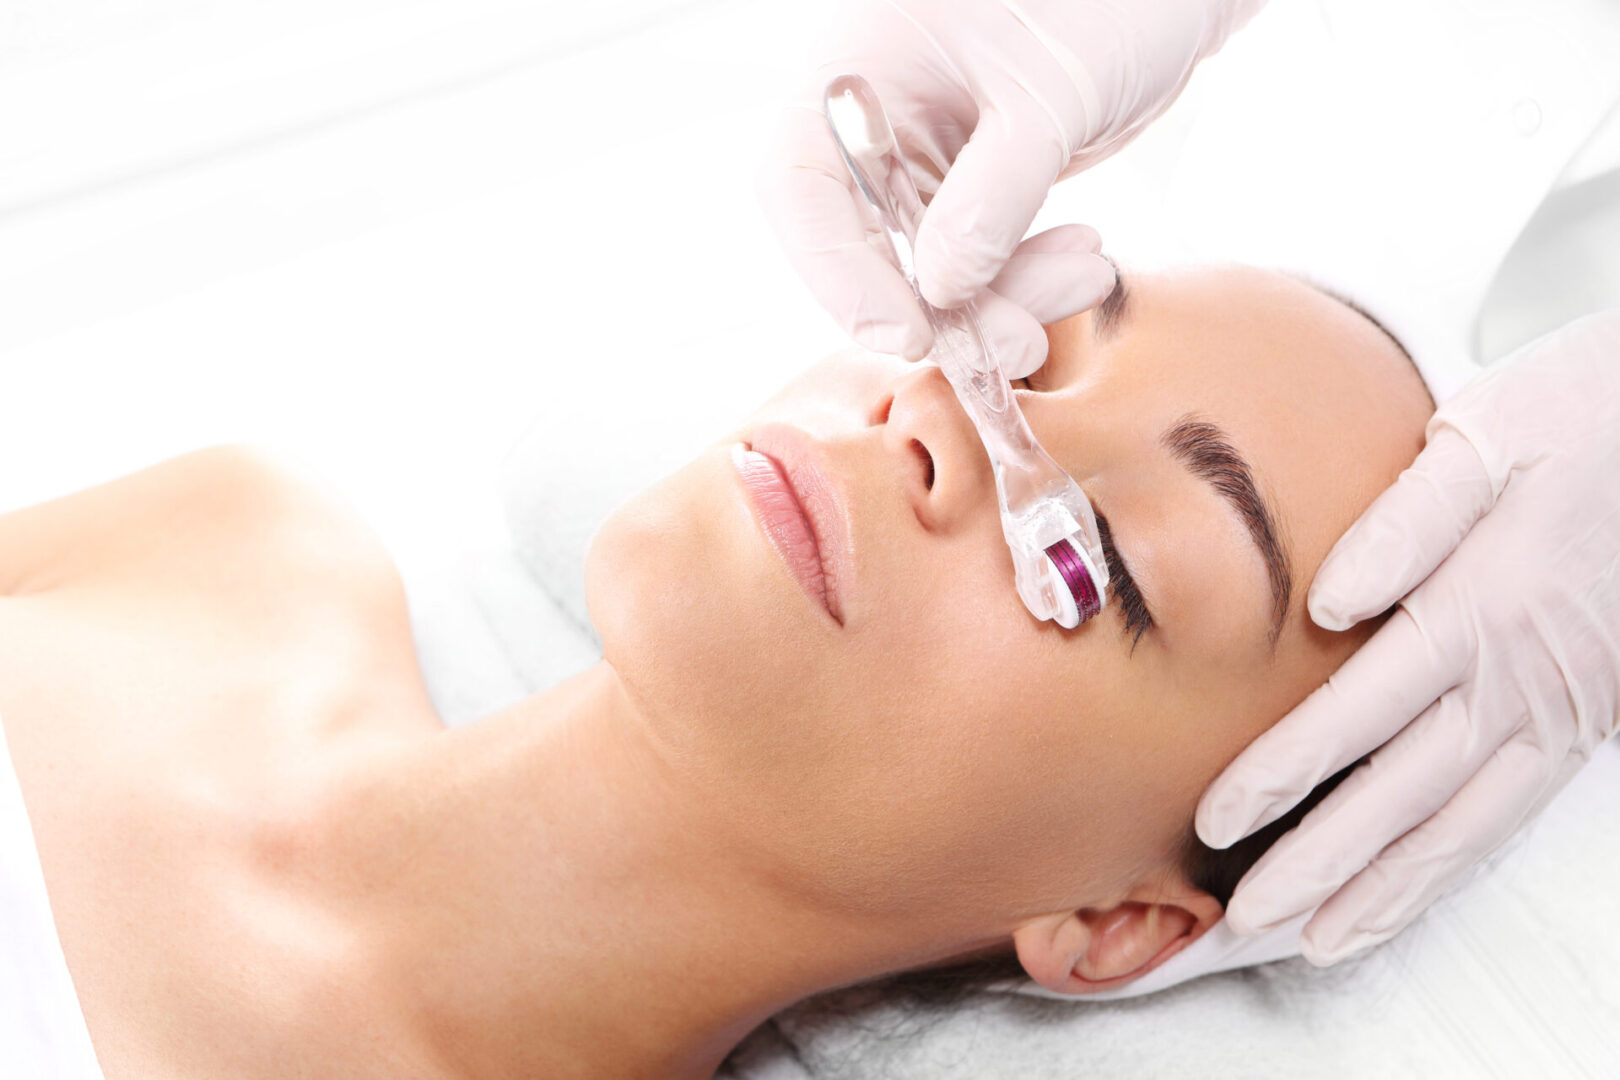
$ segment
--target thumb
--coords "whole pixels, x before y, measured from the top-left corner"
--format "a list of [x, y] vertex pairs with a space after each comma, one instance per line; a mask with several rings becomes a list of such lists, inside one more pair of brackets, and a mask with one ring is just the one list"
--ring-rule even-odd
[[1495, 490], [1479, 453], [1463, 434], [1447, 423], [1436, 427], [1426, 447], [1390, 488], [1380, 495], [1334, 546], [1317, 573], [1307, 599], [1312, 619], [1326, 630], [1342, 631], [1391, 607], [1427, 577], [1447, 558], [1495, 502]]
[[915, 257], [919, 286], [928, 301], [938, 307], [954, 307], [974, 296], [995, 278], [1021, 240], [1069, 157], [1050, 122], [1041, 117], [988, 108], [983, 110], [972, 135], [946, 173], [919, 226]]

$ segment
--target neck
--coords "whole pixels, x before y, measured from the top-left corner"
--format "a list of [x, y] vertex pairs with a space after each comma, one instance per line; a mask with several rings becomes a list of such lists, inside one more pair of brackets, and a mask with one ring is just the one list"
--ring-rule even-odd
[[746, 823], [718, 820], [693, 785], [658, 751], [612, 667], [604, 662], [565, 683], [468, 727], [435, 733], [375, 762], [330, 819], [342, 822], [333, 850], [354, 916], [376, 936], [373, 954], [380, 987], [452, 1077], [709, 1077], [732, 1046], [773, 1012], [820, 991], [949, 954], [950, 949], [921, 947], [915, 932], [812, 906], [742, 853], [758, 845], [732, 842]]

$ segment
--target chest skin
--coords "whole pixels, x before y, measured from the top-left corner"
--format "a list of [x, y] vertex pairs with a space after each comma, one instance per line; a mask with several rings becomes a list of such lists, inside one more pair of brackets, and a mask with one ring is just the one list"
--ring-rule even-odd
[[[0, 713], [30, 817], [62, 946], [107, 1078], [262, 1075], [265, 1062], [279, 1062], [275, 1075], [321, 1075], [294, 1061], [285, 1036], [322, 1016], [343, 1014], [351, 1053], [374, 1038], [366, 1060], [387, 1067], [390, 1041], [360, 1001], [337, 1002], [350, 975], [352, 929], [325, 922], [263, 856], [267, 824], [286, 818], [348, 758], [386, 740], [419, 736], [437, 725], [418, 670], [403, 592], [391, 560], [366, 526], [329, 494], [257, 451], [228, 447], [197, 452], [88, 491], [0, 517]], [[307, 1045], [311, 1058], [335, 1065], [344, 1056]]]

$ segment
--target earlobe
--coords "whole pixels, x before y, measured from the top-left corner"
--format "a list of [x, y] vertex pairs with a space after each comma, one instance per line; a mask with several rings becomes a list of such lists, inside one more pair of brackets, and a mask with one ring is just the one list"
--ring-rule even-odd
[[1221, 904], [1205, 892], [1189, 889], [1171, 897], [1159, 892], [1157, 900], [1129, 899], [1106, 908], [1089, 908], [1044, 918], [1019, 928], [1013, 935], [1018, 954], [1027, 973], [1043, 987], [1060, 993], [1081, 994], [1112, 988], [1148, 973], [1195, 940], [1222, 918]]
[[1019, 927], [1013, 934], [1015, 949], [1025, 972], [1040, 985], [1056, 992], [1071, 992], [1072, 972], [1077, 963], [1082, 961], [1090, 945], [1090, 927], [1072, 912], [1042, 918]]

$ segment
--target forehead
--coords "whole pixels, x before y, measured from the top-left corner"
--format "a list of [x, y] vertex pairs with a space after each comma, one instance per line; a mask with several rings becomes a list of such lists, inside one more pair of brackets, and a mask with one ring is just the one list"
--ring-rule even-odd
[[1130, 290], [1128, 313], [1104, 342], [1096, 341], [1090, 313], [1059, 325], [1052, 334], [1054, 359], [1075, 359], [1086, 397], [1155, 436], [1183, 417], [1194, 414], [1221, 426], [1250, 467], [1278, 522], [1294, 573], [1293, 613], [1300, 611], [1311, 576], [1337, 537], [1421, 449], [1423, 428], [1431, 408], [1418, 376], [1397, 345], [1360, 313], [1302, 282], [1269, 270], [1215, 267], [1156, 274], [1126, 273]]

